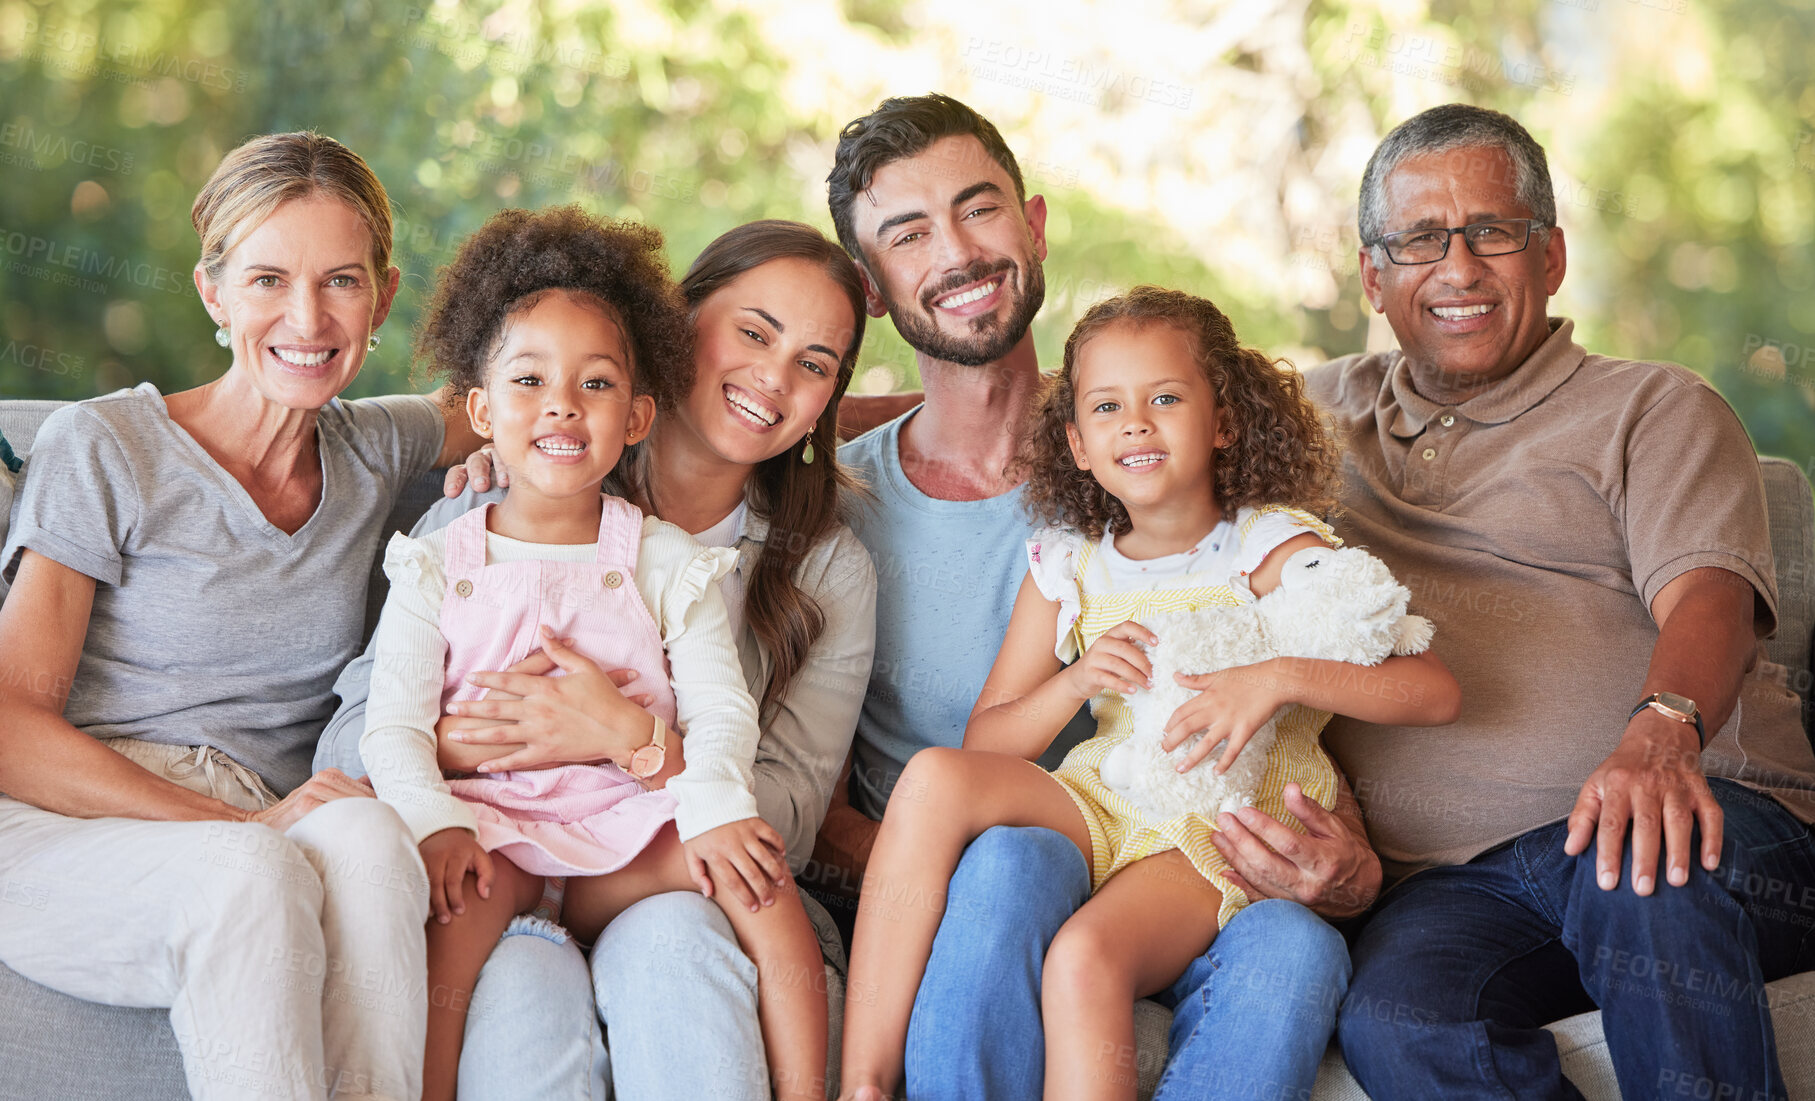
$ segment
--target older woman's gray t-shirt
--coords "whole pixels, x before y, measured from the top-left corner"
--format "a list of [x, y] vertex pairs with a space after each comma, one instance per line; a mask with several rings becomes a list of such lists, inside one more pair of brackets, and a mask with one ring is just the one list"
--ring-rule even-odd
[[243, 487], [169, 417], [162, 394], [148, 384], [58, 409], [41, 426], [23, 472], [15, 518], [0, 563], [11, 582], [26, 548], [98, 581], [84, 647], [65, 711], [68, 722], [98, 738], [129, 736], [164, 744], [214, 746], [255, 771], [277, 792], [286, 794], [309, 776], [314, 743], [334, 709], [333, 682], [361, 644], [365, 590], [385, 520], [402, 488], [429, 469], [443, 446], [443, 417], [431, 399], [412, 395], [332, 402], [316, 418], [323, 481], [321, 504], [294, 536], [272, 526]]

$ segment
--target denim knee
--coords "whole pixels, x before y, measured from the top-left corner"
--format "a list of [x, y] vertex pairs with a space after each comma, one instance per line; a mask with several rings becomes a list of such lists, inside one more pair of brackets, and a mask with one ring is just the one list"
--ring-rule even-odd
[[560, 927], [533, 917], [515, 918], [482, 967], [469, 1012], [468, 1030], [491, 1014], [503, 1018], [554, 1005], [575, 1007], [576, 1019], [583, 1020], [593, 1001], [587, 961], [571, 938]]
[[616, 1009], [650, 991], [673, 989], [677, 984], [702, 983], [754, 996], [757, 980], [756, 967], [741, 949], [728, 919], [717, 904], [694, 892], [669, 892], [645, 898], [623, 911], [601, 933], [590, 956], [598, 1007], [609, 1022]]
[[1076, 845], [1062, 834], [1046, 828], [997, 826], [990, 828], [973, 841], [965, 851], [951, 881], [949, 895], [953, 900], [962, 896], [975, 904], [987, 904], [993, 908], [1015, 908], [1049, 897], [1068, 901], [1067, 915], [1081, 905], [1089, 892], [1089, 867]]
[[[1652, 893], [1640, 896], [1631, 887], [1630, 848], [1622, 851], [1618, 882], [1611, 891], [1600, 888], [1594, 846], [1575, 858], [1564, 928], [1564, 943], [1571, 946], [1571, 936], [1590, 937], [1603, 930], [1628, 927], [1650, 939], [1666, 940], [1683, 938], [1698, 939], [1712, 922], [1729, 929], [1741, 909], [1714, 874], [1702, 868], [1698, 854], [1690, 864], [1685, 885], [1672, 886], [1663, 875], [1662, 854]], [[1730, 845], [1722, 866], [1735, 856]]]
[[[1229, 946], [1246, 948], [1232, 965], [1265, 975], [1271, 987], [1294, 997], [1315, 997], [1332, 1007], [1340, 1003], [1348, 988], [1352, 967], [1347, 945], [1341, 934], [1321, 917], [1299, 903], [1281, 899], [1263, 899], [1245, 908], [1236, 920], [1265, 920], [1257, 928], [1258, 944], [1248, 945], [1249, 937], [1230, 938]], [[1225, 976], [1232, 968], [1227, 962], [1220, 970]]]

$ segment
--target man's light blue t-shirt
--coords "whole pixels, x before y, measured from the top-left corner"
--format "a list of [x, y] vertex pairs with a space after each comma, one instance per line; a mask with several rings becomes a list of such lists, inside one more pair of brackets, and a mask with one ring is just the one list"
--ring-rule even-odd
[[[999, 651], [1026, 568], [1025, 542], [1033, 532], [1019, 486], [1004, 495], [979, 501], [946, 501], [923, 494], [903, 473], [899, 447], [900, 431], [920, 407], [839, 447], [838, 458], [868, 482], [875, 499], [856, 502], [850, 524], [871, 555], [878, 577], [876, 658], [855, 738], [855, 758], [849, 794], [853, 807], [879, 819], [907, 759], [923, 747], [961, 745], [967, 720]], [[1075, 744], [1094, 733], [1094, 722], [1080, 709], [1040, 762], [1050, 768]]]

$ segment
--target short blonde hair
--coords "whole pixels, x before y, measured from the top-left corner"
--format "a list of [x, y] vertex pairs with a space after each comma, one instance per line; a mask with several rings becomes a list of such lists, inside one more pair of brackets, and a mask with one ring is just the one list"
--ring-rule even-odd
[[341, 200], [358, 213], [370, 232], [374, 275], [382, 279], [388, 270], [393, 235], [390, 202], [383, 186], [361, 157], [333, 138], [309, 131], [258, 136], [230, 151], [205, 184], [192, 206], [192, 222], [201, 242], [200, 263], [211, 279], [220, 280], [226, 254], [285, 202], [321, 193]]

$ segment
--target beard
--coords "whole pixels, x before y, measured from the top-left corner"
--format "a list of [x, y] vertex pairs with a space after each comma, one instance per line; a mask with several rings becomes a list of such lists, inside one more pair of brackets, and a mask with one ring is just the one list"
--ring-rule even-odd
[[[1044, 299], [1043, 269], [1037, 258], [1024, 270], [1011, 260], [991, 262], [977, 261], [961, 273], [956, 273], [911, 305], [884, 295], [890, 315], [904, 340], [916, 351], [933, 359], [969, 367], [981, 367], [1001, 359], [1024, 338]], [[997, 313], [969, 318], [969, 332], [954, 336], [940, 329], [932, 303], [962, 287], [994, 276], [1002, 276], [1007, 308], [1006, 318]]]

